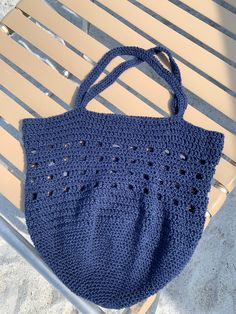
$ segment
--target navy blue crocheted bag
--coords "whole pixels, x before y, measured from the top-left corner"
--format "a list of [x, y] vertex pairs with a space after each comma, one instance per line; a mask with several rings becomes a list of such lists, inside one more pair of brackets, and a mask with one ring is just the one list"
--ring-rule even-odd
[[[203, 230], [211, 182], [224, 145], [224, 135], [218, 132], [203, 129], [184, 120], [183, 115], [187, 105], [187, 99], [182, 86], [180, 72], [170, 52], [161, 45], [147, 50], [136, 47], [117, 47], [106, 53], [82, 82], [76, 96], [76, 108], [63, 114], [46, 118], [28, 118], [22, 120], [23, 142], [27, 161], [25, 188], [25, 215], [29, 233], [36, 248], [44, 260], [58, 277], [76, 294], [106, 308], [121, 308], [130, 306], [154, 294], [180, 273], [190, 259], [197, 245]], [[89, 101], [113, 82], [127, 69], [146, 61], [171, 87], [174, 94], [171, 104], [172, 116], [161, 118], [103, 113], [86, 110], [86, 106]], [[98, 83], [94, 83], [110, 61], [118, 55], [129, 55], [134, 57], [123, 62]], [[167, 70], [154, 55], [162, 50], [170, 57], [171, 71]]]

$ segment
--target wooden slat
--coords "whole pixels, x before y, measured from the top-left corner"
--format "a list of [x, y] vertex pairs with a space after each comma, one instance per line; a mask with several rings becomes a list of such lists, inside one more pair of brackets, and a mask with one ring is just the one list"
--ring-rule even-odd
[[[61, 16], [54, 10], [40, 1], [41, 0], [23, 0], [17, 6], [24, 12], [28, 14], [44, 25], [73, 46], [78, 49], [93, 60], [96, 61], [109, 49], [83, 32], [74, 25]], [[203, 90], [201, 90], [197, 80], [196, 83], [192, 74], [187, 81], [192, 86], [196, 86], [198, 93], [201, 92], [201, 96], [207, 101], [212, 101], [212, 105], [231, 118], [236, 117], [235, 108], [235, 98], [231, 96], [205, 79], [202, 78], [202, 82]], [[163, 92], [166, 93], [166, 90], [158, 88], [153, 80], [146, 76], [141, 72], [135, 69], [131, 69], [125, 72], [122, 77], [124, 82], [136, 90], [147, 99], [154, 103], [159, 103]], [[122, 58], [118, 58], [113, 62], [116, 65], [121, 62]], [[163, 110], [168, 111], [167, 102]], [[141, 81], [145, 78], [145, 84]], [[225, 106], [221, 106], [223, 102]], [[107, 66], [109, 70], [111, 67]], [[210, 87], [214, 89], [212, 91]], [[213, 92], [208, 92], [208, 90]]]
[[[236, 160], [236, 154], [235, 150], [232, 145], [235, 141], [235, 136], [230, 133], [231, 132], [226, 131], [226, 133], [222, 130], [225, 130], [219, 126], [211, 120], [207, 118], [194, 108], [191, 108], [191, 112], [188, 114], [189, 120], [191, 123], [199, 125], [209, 129], [218, 130], [225, 133], [226, 135], [226, 141], [225, 148], [227, 152], [226, 154], [229, 154], [233, 160]], [[74, 10], [77, 14], [81, 11], [81, 14], [86, 14], [86, 19], [90, 17], [90, 15], [85, 13], [87, 8], [91, 15], [95, 17], [96, 26], [99, 21], [110, 17], [109, 15], [107, 16], [105, 12], [97, 7], [90, 7], [90, 3], [88, 1], [89, 7], [83, 8], [81, 5], [78, 10], [76, 5], [75, 7], [72, 3], [69, 8]], [[202, 88], [203, 94], [208, 88], [207, 79]], [[235, 110], [232, 106], [231, 109], [232, 111], [230, 115], [232, 118], [235, 114]], [[116, 26], [115, 22], [118, 21], [114, 19], [109, 20], [108, 18], [108, 22], [112, 23]], [[101, 19], [97, 19], [95, 14], [96, 10], [98, 10], [97, 14], [99, 17], [101, 13]], [[194, 87], [198, 84], [198, 81], [192, 81]], [[142, 84], [145, 88], [149, 88], [150, 85]], [[136, 76], [133, 76], [133, 81], [135, 81]], [[167, 98], [165, 101], [164, 107], [167, 103]], [[153, 94], [159, 95], [159, 92]], [[165, 110], [165, 107], [164, 108], [160, 105], [161, 108]], [[91, 18], [90, 22], [94, 22]], [[126, 33], [124, 29], [122, 33]], [[220, 103], [221, 108], [223, 103]], [[129, 32], [130, 28], [126, 31]], [[102, 15], [103, 12], [106, 15]], [[160, 102], [162, 100], [160, 96]], [[145, 40], [142, 36], [141, 38]], [[25, 1], [21, 2], [24, 3]], [[22, 8], [25, 9], [25, 7]], [[136, 34], [131, 34], [134, 35]], [[133, 115], [133, 110], [132, 113]]]
[[205, 220], [204, 229], [207, 227], [212, 217], [206, 217]]
[[[222, 183], [228, 188], [227, 184], [228, 185], [231, 186], [233, 185], [232, 181], [233, 183], [233, 178], [231, 178], [225, 177], [227, 178], [222, 178], [225, 180], [221, 180], [224, 181]], [[220, 175], [219, 175], [216, 177], [217, 181], [218, 179], [221, 183], [221, 181]], [[220, 170], [221, 172], [221, 173], [225, 173], [221, 170], [220, 169], [219, 174], [220, 174]], [[233, 171], [229, 172], [232, 173], [232, 172]], [[228, 171], [227, 173], [229, 173]]]
[[[18, 130], [20, 130], [20, 123], [22, 119], [28, 118], [32, 118], [33, 116], [21, 106], [17, 103], [11, 98], [2, 91], [0, 89], [0, 114], [3, 119], [8, 123], [9, 123]], [[94, 111], [102, 113], [113, 113], [109, 109], [98, 102], [94, 100], [88, 105], [88, 109]], [[45, 117], [51, 116], [49, 115], [45, 114]]]
[[[108, 51], [108, 48], [90, 36], [89, 36], [83, 31], [60, 15], [52, 8], [44, 3], [40, 0], [21, 0], [16, 6], [25, 13], [29, 15], [63, 39], [71, 45], [86, 55], [90, 57], [93, 61], [97, 61], [104, 53]], [[115, 61], [114, 64], [116, 65], [124, 59], [118, 58], [117, 63]]]
[[[70, 63], [71, 59], [71, 56], [69, 52], [67, 48], [60, 44], [61, 43], [55, 42], [60, 46], [56, 46], [56, 50], [54, 45], [55, 41], [52, 37], [45, 32], [40, 29], [31, 22], [24, 17], [23, 18], [20, 12], [13, 11], [14, 15], [10, 14], [5, 22], [11, 25], [11, 28], [15, 27], [14, 24], [19, 17], [20, 19], [16, 22], [20, 25], [15, 29], [24, 29], [24, 35], [26, 35], [28, 40], [36, 41], [36, 45], [40, 46], [41, 49], [47, 53], [52, 55], [52, 57], [64, 59], [64, 62], [68, 63], [64, 67], [70, 66], [75, 75], [80, 76], [80, 71], [75, 72], [77, 68]], [[186, 113], [187, 119], [194, 124], [199, 125], [208, 129], [217, 130], [224, 133], [226, 136], [225, 146], [224, 149], [224, 153], [230, 157], [231, 159], [236, 160], [236, 152], [234, 148], [235, 136], [217, 124], [213, 121], [206, 117], [197, 110], [189, 106], [189, 107]], [[109, 93], [109, 100], [117, 100], [118, 97], [121, 101], [122, 99], [121, 104], [119, 108], [125, 112], [123, 113], [138, 115], [142, 114], [149, 115], [158, 116], [156, 111], [152, 110], [148, 107], [142, 103], [142, 107], [137, 106], [137, 102], [136, 99], [133, 107], [131, 100], [127, 102], [127, 96], [120, 92], [118, 94], [114, 88], [115, 84], [112, 87], [103, 92], [103, 96], [107, 95], [106, 92]], [[163, 87], [159, 87], [160, 85], [156, 84], [158, 89], [157, 89], [156, 93], [162, 97], [162, 95], [166, 98], [165, 99], [159, 98], [162, 104], [164, 100], [164, 106], [166, 106], [169, 99], [168, 94]], [[137, 79], [133, 75], [133, 80]], [[145, 88], [148, 88], [148, 85], [145, 85]], [[159, 93], [163, 88], [162, 94], [160, 93]], [[34, 27], [32, 32], [31, 26]], [[61, 53], [64, 56], [61, 58]], [[35, 38], [28, 38], [30, 36]], [[65, 50], [61, 51], [60, 48]], [[31, 36], [33, 34], [36, 36]], [[126, 102], [123, 101], [124, 98]], [[126, 105], [129, 103], [129, 106]]]
[[[147, 299], [142, 305], [138, 312], [136, 313], [139, 314], [143, 314], [147, 313], [148, 309], [150, 309], [151, 305], [152, 305], [156, 298], [156, 295], [158, 294], [153, 294], [155, 295], [152, 295], [148, 298]], [[136, 314], [134, 313], [136, 312], [132, 311], [132, 306], [131, 309], [132, 314]]]
[[216, 130], [221, 132], [225, 134], [225, 142], [223, 152], [227, 155], [234, 161], [236, 160], [235, 158], [236, 153], [235, 146], [236, 140], [236, 136], [225, 129], [206, 116], [205, 116], [196, 109], [194, 108], [188, 108], [185, 113], [184, 118], [189, 122], [195, 125], [196, 125], [200, 126], [209, 130]]
[[[41, 116], [43, 117], [47, 117], [60, 114], [65, 112], [66, 110], [57, 103], [52, 99], [46, 95], [36, 87], [8, 65], [4, 61], [0, 60], [0, 69], [1, 73], [0, 80], [0, 84], [10, 91], [14, 96], [18, 97], [18, 98]], [[88, 106], [88, 109], [101, 112], [111, 112], [106, 107], [94, 99], [90, 103]]]
[[35, 79], [54, 94], [60, 98], [66, 103], [71, 103], [72, 97], [74, 93], [76, 88], [76, 84], [72, 81], [67, 79], [62, 75], [54, 69], [49, 66], [44, 62], [30, 52], [15, 41], [10, 38], [9, 36], [2, 32], [0, 32], [0, 54], [4, 55], [8, 59], [15, 64], [25, 72], [31, 76]]
[[[92, 59], [96, 61], [109, 49], [98, 42], [67, 21], [48, 6], [38, 0], [30, 1], [26, 0], [20, 2], [18, 6], [23, 11], [31, 16], [51, 30], [59, 36], [68, 42], [74, 47], [80, 50]], [[145, 97], [154, 103], [157, 103], [165, 94], [165, 99], [169, 99], [169, 92], [162, 87], [156, 84], [156, 82], [140, 71], [136, 69], [131, 69], [122, 75], [123, 81], [143, 95]], [[117, 64], [124, 60], [121, 58], [116, 58], [112, 64]], [[130, 113], [135, 114], [130, 103]], [[164, 108], [168, 111], [167, 100]], [[145, 84], [141, 81], [145, 79], [146, 80]], [[108, 70], [113, 67], [108, 66]], [[139, 113], [138, 108], [135, 112]], [[145, 114], [149, 114], [147, 111]]]
[[235, 188], [236, 184], [236, 167], [234, 166], [230, 163], [222, 158], [221, 159], [219, 164], [216, 168], [216, 171], [214, 177], [217, 180], [226, 187], [229, 192], [230, 192]]
[[222, 206], [223, 204], [226, 199], [226, 194], [213, 186], [212, 186], [210, 191], [208, 195], [209, 197], [209, 198], [208, 210], [212, 216], [214, 216]]
[[[236, 62], [236, 43], [233, 39], [202, 21], [188, 12], [185, 11], [176, 5], [169, 1], [163, 0], [156, 1], [148, 0], [139, 0], [138, 2], [145, 6], [188, 33], [215, 50], [232, 61]], [[206, 3], [209, 1], [205, 1]]]
[[[74, 75], [80, 79], [84, 78], [92, 67], [90, 64], [77, 54], [63, 45], [50, 35], [24, 16], [19, 10], [14, 10], [3, 19], [4, 23], [31, 43], [48, 55]], [[127, 106], [126, 103], [135, 103], [136, 109], [136, 114], [141, 111], [148, 115], [161, 116], [158, 112], [151, 107], [146, 105], [145, 103], [130, 92], [117, 83], [113, 83], [112, 89], [107, 89], [100, 94], [113, 104], [118, 107], [127, 114], [132, 114], [132, 106]]]
[[[13, 121], [13, 125], [19, 125], [19, 120], [25, 118], [32, 116], [21, 107], [17, 105], [14, 101], [2, 92], [0, 92], [0, 96], [1, 114], [8, 121], [12, 119]], [[5, 75], [5, 87], [9, 89], [12, 88], [12, 92], [14, 92], [15, 88], [19, 88], [23, 93], [21, 93], [21, 97], [23, 101], [26, 101], [24, 91], [26, 92], [26, 98], [28, 94], [28, 84], [31, 84], [21, 76], [6, 64], [2, 62], [3, 67], [1, 67], [1, 61], [0, 63], [0, 69], [8, 70], [2, 73], [8, 73], [8, 76]], [[223, 159], [221, 159], [221, 163], [217, 169], [215, 176], [216, 179], [220, 182], [230, 191], [232, 190], [235, 185], [235, 176], [236, 168], [231, 164]], [[23, 157], [19, 154], [20, 148], [18, 146], [15, 151], [11, 150], [2, 154], [13, 163], [17, 167], [21, 170], [23, 169], [23, 162], [22, 164]], [[43, 112], [40, 110], [38, 110], [38, 107], [31, 104], [31, 108], [32, 108], [38, 113], [44, 116], [54, 115], [58, 114], [57, 109], [55, 112], [49, 111], [47, 109]], [[97, 105], [94, 110], [97, 111], [104, 112], [104, 108], [101, 107], [100, 111]], [[21, 163], [17, 158], [16, 163], [13, 162], [15, 157], [19, 155], [21, 158]], [[29, 85], [34, 91], [38, 89], [33, 86]], [[11, 144], [12, 149], [13, 148], [14, 144]], [[11, 80], [12, 76], [15, 78]], [[9, 152], [13, 154], [8, 155]], [[108, 109], [106, 112], [110, 112]], [[58, 106], [57, 104], [54, 105]], [[17, 142], [14, 143], [17, 144]]]
[[21, 106], [17, 103], [11, 98], [2, 91], [0, 89], [0, 114], [4, 120], [8, 123], [9, 123], [18, 130], [20, 130], [20, 120], [24, 118], [32, 118], [33, 116]]
[[[113, 1], [107, 0], [99, 0], [98, 2], [104, 5], [115, 13], [116, 13], [155, 39], [161, 42], [183, 58], [204, 72], [230, 89], [236, 92], [236, 69], [198, 45], [182, 35], [176, 32], [164, 24], [145, 12], [126, 0]], [[59, 0], [65, 3], [75, 2], [72, 0]], [[86, 0], [79, 0], [76, 2], [89, 2]], [[125, 35], [120, 33], [121, 37]]]
[[[27, 111], [23, 108], [11, 98], [1, 91], [0, 92], [0, 114], [5, 121], [13, 126], [18, 130], [20, 130], [19, 126], [22, 119], [27, 118], [32, 118], [33, 116]], [[104, 106], [100, 103], [95, 100], [93, 100], [88, 106], [87, 108], [92, 111], [94, 111], [102, 113], [113, 113], [108, 108]], [[45, 113], [43, 117], [48, 117], [52, 115], [49, 113]], [[38, 113], [36, 109], [35, 111]]]
[[[124, 45], [137, 45], [145, 48], [149, 48], [153, 46], [153, 43], [137, 33], [97, 6], [89, 1], [83, 1], [79, 0], [79, 5], [77, 6], [73, 1], [63, 0], [63, 3], [67, 4], [67, 7], [90, 22], [103, 31], [107, 33], [116, 40], [120, 42]], [[181, 71], [184, 86], [219, 110], [232, 119], [236, 121], [235, 102], [235, 98], [217, 86], [188, 67], [183, 62], [177, 61]], [[159, 31], [158, 35], [162, 35]], [[224, 106], [221, 106], [223, 102]]]
[[0, 185], [0, 193], [14, 205], [18, 208], [20, 209], [21, 205], [21, 181], [17, 178], [11, 173], [1, 164], [0, 165], [0, 178], [1, 176]]
[[19, 141], [9, 133], [3, 128], [1, 126], [0, 131], [0, 154], [8, 160], [14, 165], [21, 171], [23, 171], [24, 167], [24, 159], [22, 147]]
[[234, 0], [225, 0], [225, 2], [236, 8], [236, 1]]
[[[91, 59], [97, 62], [103, 54], [108, 51], [108, 48], [91, 37], [59, 15], [57, 12], [46, 5], [39, 0], [24, 0], [19, 3], [18, 6], [22, 11], [28, 14], [62, 38], [71, 45], [82, 52]], [[130, 69], [122, 75], [122, 81], [129, 85], [131, 87], [153, 103], [158, 103], [163, 95], [167, 99], [169, 95], [168, 91], [156, 84], [154, 80], [135, 68]], [[109, 70], [123, 61], [123, 58], [118, 57], [106, 68]], [[168, 112], [168, 107], [166, 102], [165, 109]], [[145, 80], [145, 85], [142, 81]]]
[[[191, 8], [197, 11], [211, 20], [220, 25], [231, 32], [236, 34], [235, 14], [226, 9], [218, 4], [211, 0], [206, 0], [202, 1], [196, 0], [181, 0], [181, 2], [182, 2]], [[228, 0], [228, 2], [230, 2], [234, 3], [235, 8], [236, 4], [235, 0]]]
[[1, 73], [0, 80], [0, 84], [10, 91], [14, 95], [16, 96], [22, 101], [42, 116], [46, 116], [55, 114], [59, 114], [65, 112], [65, 109], [58, 105], [57, 103], [42, 92], [36, 87], [8, 65], [4, 61], [0, 60], [0, 69]]
[[[1, 73], [4, 73], [4, 78], [0, 75], [0, 82], [3, 86], [9, 90], [21, 100], [32, 108], [36, 112], [42, 116], [46, 117], [59, 114], [66, 111], [51, 99], [45, 95], [34, 86], [30, 82], [25, 79], [8, 65], [2, 61], [0, 61], [0, 67]], [[227, 132], [225, 149], [224, 150], [228, 155], [235, 154], [234, 144], [235, 138], [231, 133]], [[193, 117], [198, 121], [202, 121], [202, 117], [203, 118], [197, 110], [193, 108], [193, 111], [187, 111], [186, 115], [188, 115], [187, 120], [191, 121]], [[94, 106], [91, 102], [88, 108], [95, 111], [99, 111], [103, 112], [105, 108], [104, 106], [94, 100], [92, 101], [96, 103]], [[208, 128], [215, 128], [215, 125], [213, 121], [207, 118], [205, 119], [208, 124]]]

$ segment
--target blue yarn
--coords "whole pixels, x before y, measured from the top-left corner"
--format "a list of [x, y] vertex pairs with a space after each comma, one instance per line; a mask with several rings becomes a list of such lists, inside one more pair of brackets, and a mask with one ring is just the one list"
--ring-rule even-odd
[[[109, 51], [104, 55], [96, 66], [92, 70], [81, 84], [79, 91], [76, 96], [75, 102], [77, 107], [85, 107], [87, 103], [99, 93], [114, 82], [120, 74], [130, 67], [137, 65], [142, 62], [145, 61], [171, 86], [175, 94], [171, 102], [171, 108], [173, 113], [181, 117], [183, 114], [187, 104], [186, 96], [182, 88], [180, 73], [178, 67], [170, 53], [166, 48], [160, 46], [152, 48], [147, 51], [138, 47], [123, 47], [117, 47]], [[121, 55], [131, 55], [136, 57], [135, 59], [121, 64], [110, 73], [106, 78], [94, 86], [89, 90], [91, 86], [96, 80], [111, 60], [115, 57]], [[163, 67], [161, 63], [153, 56], [154, 51], [157, 53], [161, 51], [166, 52], [170, 58], [173, 74]]]
[[[107, 65], [109, 61], [121, 52], [124, 53], [125, 47], [118, 47], [104, 55], [103, 59], [100, 62], [99, 67], [95, 67], [91, 72], [80, 88], [81, 92], [77, 94], [76, 104], [79, 104], [76, 106], [84, 106], [92, 99], [100, 93], [109, 86], [114, 83], [119, 76], [126, 70], [131, 67], [137, 66], [145, 60], [138, 58], [134, 58], [130, 61], [126, 61], [117, 66], [114, 70], [98, 83], [93, 86], [90, 91], [88, 90], [95, 81], [100, 75], [103, 71]], [[158, 53], [162, 51], [166, 52], [170, 59], [171, 68], [173, 73], [181, 84], [181, 76], [177, 65], [174, 60], [169, 51], [160, 46], [152, 48], [148, 49], [147, 52], [152, 54], [154, 53]], [[171, 107], [174, 114], [178, 107], [176, 95], [173, 96]], [[164, 68], [160, 63], [158, 63], [159, 69], [169, 77], [169, 71]], [[136, 50], [136, 48], [133, 48], [133, 54]], [[161, 73], [157, 71], [159, 74]]]
[[[189, 261], [201, 237], [203, 231], [207, 206], [209, 201], [208, 196], [216, 166], [219, 162], [224, 144], [224, 135], [216, 131], [209, 131], [185, 121], [183, 115], [187, 105], [187, 99], [182, 86], [180, 71], [168, 49], [160, 46], [146, 50], [136, 47], [117, 47], [107, 52], [82, 82], [76, 96], [75, 109], [59, 115], [46, 118], [28, 118], [22, 120], [23, 143], [26, 157], [25, 204], [25, 216], [29, 233], [36, 248], [44, 260], [58, 277], [76, 294], [106, 308], [118, 309], [130, 306], [154, 294], [179, 274]], [[165, 118], [161, 118], [92, 112], [85, 108], [89, 101], [113, 82], [127, 69], [146, 61], [172, 88], [174, 95], [171, 102], [172, 116]], [[98, 83], [93, 84], [111, 60], [118, 55], [130, 55], [134, 58], [121, 63]], [[171, 72], [164, 68], [153, 55], [162, 51], [170, 58]]]

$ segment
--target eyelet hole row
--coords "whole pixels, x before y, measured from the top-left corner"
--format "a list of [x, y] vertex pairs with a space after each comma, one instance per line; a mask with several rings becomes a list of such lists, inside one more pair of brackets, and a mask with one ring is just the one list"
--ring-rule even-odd
[[187, 155], [183, 153], [180, 153], [179, 156], [181, 160], [186, 161], [187, 161]]
[[194, 187], [191, 188], [191, 192], [194, 196], [195, 195], [198, 193], [198, 189]]
[[191, 204], [187, 206], [186, 210], [192, 214], [195, 212], [195, 206]]
[[130, 150], [136, 151], [138, 147], [136, 146], [130, 146], [129, 149]]
[[175, 188], [180, 189], [181, 186], [179, 182], [175, 182]]
[[199, 162], [201, 165], [205, 165], [206, 164], [206, 160], [202, 159], [200, 159]]
[[148, 147], [147, 146], [146, 151], [151, 153], [154, 152], [154, 148], [152, 147]]
[[118, 162], [119, 161], [119, 157], [114, 156], [113, 158], [112, 156], [112, 161], [114, 162]]
[[[68, 177], [69, 175], [69, 171], [64, 171], [62, 175], [64, 177]], [[53, 180], [54, 176], [52, 175], [48, 175], [47, 178], [48, 182], [49, 181]]]
[[196, 176], [197, 181], [198, 180], [202, 180], [203, 179], [203, 175], [201, 173], [197, 173]]
[[[179, 158], [184, 161], [187, 161], [188, 159], [188, 155], [185, 153], [181, 152], [179, 155]], [[138, 146], [134, 145], [132, 145], [127, 148], [130, 150], [136, 151], [138, 148]], [[163, 151], [165, 155], [169, 156], [171, 155], [171, 151], [167, 148]], [[154, 152], [154, 147], [152, 146], [150, 146], [146, 148], [147, 153], [148, 152]], [[68, 148], [71, 147], [71, 143], [69, 142], [67, 142], [63, 144], [64, 148]], [[80, 146], [84, 146], [86, 145], [86, 141], [82, 139], [79, 141]], [[199, 162], [201, 165], [205, 165], [206, 164], [206, 160], [204, 159], [200, 159]], [[115, 143], [111, 145], [114, 148], [119, 148], [122, 146], [119, 144]], [[32, 148], [31, 150], [31, 154], [35, 154], [37, 153], [37, 149], [36, 148]], [[48, 144], [47, 146], [49, 150], [52, 150], [54, 147], [54, 145], [52, 144]], [[103, 145], [104, 144], [100, 141], [98, 141], [97, 144], [98, 147], [102, 147]], [[64, 159], [64, 161], [68, 161], [70, 157], [66, 156], [62, 159]], [[152, 166], [153, 164], [153, 163], [149, 161], [147, 165]], [[32, 165], [32, 167], [38, 167]], [[200, 176], [199, 179], [202, 179]]]
[[[39, 167], [39, 163], [38, 162], [34, 162], [31, 166], [33, 169], [37, 169]], [[53, 159], [48, 162], [48, 166], [51, 167], [55, 165], [56, 161]], [[203, 175], [201, 173], [197, 173], [196, 175], [196, 179], [201, 180], [203, 179]], [[112, 159], [113, 162], [117, 162], [121, 159], [119, 157], [115, 156], [113, 156]], [[64, 156], [63, 159], [64, 162], [68, 162], [70, 160], [70, 156]], [[179, 172], [181, 175], [185, 175], [186, 174], [186, 170], [184, 169], [180, 169]], [[84, 161], [87, 159], [87, 156], [80, 156], [79, 160]], [[170, 166], [168, 165], [164, 165], [165, 172], [170, 170]], [[132, 159], [131, 158], [130, 163], [133, 164], [137, 163], [138, 160], [136, 159]], [[148, 166], [152, 167], [155, 164], [151, 161], [149, 161], [147, 162]], [[104, 156], [98, 156], [98, 161], [102, 161], [104, 160]]]
[[173, 203], [176, 207], [177, 206], [179, 205], [179, 201], [177, 199], [173, 199]]
[[69, 143], [64, 143], [63, 147], [64, 145], [64, 148], [68, 148], [72, 145]]
[[67, 186], [66, 186], [63, 188], [63, 192], [67, 192], [71, 189]]
[[[130, 184], [128, 184], [128, 189], [132, 191], [134, 190], [134, 185]], [[111, 188], [117, 188], [118, 186], [119, 185], [115, 182], [111, 184]], [[143, 190], [144, 193], [147, 194], [149, 193], [149, 190], [146, 186]]]
[[170, 154], [170, 150], [169, 149], [165, 149], [164, 151], [165, 155], [169, 156]]
[[[187, 154], [184, 153], [180, 153], [179, 155], [180, 159], [185, 160], [187, 160]], [[134, 145], [132, 145], [127, 148], [130, 150], [136, 151], [138, 148], [138, 146]], [[82, 139], [78, 141], [81, 146], [85, 146], [86, 145], [86, 141], [84, 139]], [[152, 146], [150, 146], [146, 148], [147, 153], [148, 152], [154, 152], [154, 147]], [[121, 145], [116, 143], [114, 143], [110, 145], [112, 146], [110, 147], [117, 148], [121, 148]], [[63, 144], [64, 148], [68, 148], [71, 147], [71, 143], [69, 142], [67, 142]], [[171, 153], [169, 149], [165, 149], [163, 153], [169, 156]], [[99, 147], [102, 147], [103, 145], [102, 141], [98, 141], [96, 145]], [[54, 146], [53, 144], [49, 144], [47, 148], [51, 150], [55, 147]], [[32, 154], [36, 154], [37, 152], [37, 151], [34, 147], [31, 151]], [[201, 159], [200, 162], [201, 164], [205, 164], [205, 160]]]
[[36, 162], [31, 165], [31, 166], [33, 169], [37, 169], [39, 167], [39, 163]]
[[64, 162], [68, 162], [69, 160], [69, 156], [64, 156], [63, 159]]
[[[192, 214], [195, 212], [195, 208], [196, 209], [194, 205], [190, 204], [186, 207], [186, 210]], [[173, 199], [173, 204], [176, 206], [180, 205], [179, 204], [179, 200], [175, 199]]]
[[[49, 160], [48, 165], [50, 167], [54, 166], [56, 162], [54, 159], [50, 159], [52, 160]], [[31, 168], [36, 169], [39, 167], [39, 163], [37, 162], [35, 162], [31, 164]], [[69, 161], [69, 156], [64, 156], [63, 159], [64, 163], [65, 162]]]

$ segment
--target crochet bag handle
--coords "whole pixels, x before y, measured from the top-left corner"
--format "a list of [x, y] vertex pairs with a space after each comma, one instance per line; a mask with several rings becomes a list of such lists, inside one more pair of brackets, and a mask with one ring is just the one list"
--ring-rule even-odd
[[[147, 50], [137, 47], [129, 46], [115, 47], [109, 51], [100, 59], [96, 65], [86, 77], [79, 87], [75, 100], [75, 104], [78, 109], [85, 108], [88, 102], [110, 85], [114, 83], [117, 78], [128, 68], [136, 66], [145, 61], [170, 85], [174, 92], [174, 97], [173, 97], [170, 105], [174, 116], [178, 117], [182, 117], [187, 106], [187, 99], [182, 87], [180, 71], [169, 50], [161, 46], [154, 47]], [[113, 69], [106, 77], [96, 84], [92, 85], [97, 79], [112, 59], [121, 55], [131, 55], [136, 57], [132, 59], [123, 62]], [[161, 52], [161, 51], [165, 52], [169, 57], [171, 66], [171, 72], [163, 67], [163, 66], [153, 54]]]

